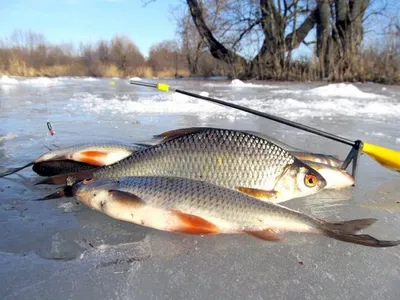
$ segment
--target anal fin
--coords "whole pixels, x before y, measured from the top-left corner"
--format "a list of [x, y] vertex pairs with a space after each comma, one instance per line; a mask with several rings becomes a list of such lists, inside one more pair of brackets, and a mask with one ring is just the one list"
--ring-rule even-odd
[[278, 193], [275, 191], [270, 191], [253, 188], [243, 187], [240, 186], [236, 187], [236, 189], [241, 192], [248, 195], [263, 201], [275, 202], [274, 201], [276, 198]]
[[267, 228], [269, 229], [266, 229], [258, 231], [245, 231], [245, 233], [253, 236], [263, 240], [270, 241], [279, 241], [283, 239], [283, 238], [282, 234], [278, 231], [271, 228]]
[[203, 235], [216, 234], [220, 233], [218, 227], [214, 224], [208, 221], [203, 218], [193, 215], [174, 210], [171, 210], [171, 213], [175, 215], [179, 219], [180, 223], [177, 227], [172, 229], [171, 231], [187, 234], [198, 235]]

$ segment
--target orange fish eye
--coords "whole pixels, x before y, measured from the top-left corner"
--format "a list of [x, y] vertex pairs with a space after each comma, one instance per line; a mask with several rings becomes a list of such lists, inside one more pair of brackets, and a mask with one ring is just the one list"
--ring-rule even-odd
[[318, 178], [315, 175], [311, 174], [307, 174], [304, 179], [304, 182], [306, 186], [311, 188], [316, 186], [318, 182]]
[[95, 181], [95, 178], [88, 178], [83, 180], [83, 184], [87, 184]]

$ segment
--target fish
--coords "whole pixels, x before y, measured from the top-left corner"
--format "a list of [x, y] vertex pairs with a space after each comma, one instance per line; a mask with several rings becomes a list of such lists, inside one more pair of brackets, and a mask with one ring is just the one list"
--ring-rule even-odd
[[71, 186], [71, 193], [74, 198], [89, 207], [116, 219], [159, 230], [185, 234], [200, 235], [231, 234], [247, 234], [268, 241], [279, 241], [283, 239], [286, 232], [306, 233], [326, 236], [340, 241], [373, 247], [389, 247], [399, 245], [400, 241], [383, 241], [366, 234], [356, 235], [357, 232], [375, 223], [378, 219], [370, 218], [336, 222], [327, 222], [277, 204], [260, 201], [243, 193], [202, 181], [175, 177], [153, 176], [137, 177], [122, 177], [118, 179], [102, 179], [88, 178]]
[[[63, 148], [52, 150], [38, 157], [22, 167], [12, 168], [6, 170], [0, 174], [0, 178], [6, 176], [13, 174], [29, 166], [45, 162], [54, 161], [71, 161], [78, 162], [97, 167], [109, 165], [117, 162], [127, 157], [136, 151], [143, 149], [143, 147], [136, 145], [132, 145], [116, 142], [99, 142], [95, 143], [88, 143], [78, 144]], [[63, 173], [67, 172], [72, 164], [69, 165], [65, 164], [65, 170], [63, 170], [61, 165], [58, 166], [58, 172]], [[39, 164], [32, 170], [41, 172], [42, 168]], [[54, 164], [53, 172], [56, 168]], [[51, 167], [48, 163], [47, 167]]]
[[86, 170], [90, 170], [96, 168], [95, 166], [88, 164], [80, 162], [69, 160], [51, 160], [49, 161], [44, 161], [33, 164], [32, 170], [40, 176], [53, 176], [55, 175], [81, 171]]
[[355, 180], [353, 176], [348, 173], [347, 171], [337, 167], [326, 164], [313, 161], [302, 160], [302, 162], [306, 164], [318, 172], [326, 181], [326, 185], [323, 190], [330, 189], [342, 189], [347, 188], [354, 185]]
[[135, 153], [115, 164], [91, 170], [54, 176], [40, 181], [35, 184], [64, 184], [68, 181], [71, 184], [89, 177], [100, 178], [117, 178], [123, 176], [173, 176], [207, 181], [224, 187], [231, 188], [265, 201], [283, 202], [294, 198], [307, 196], [318, 192], [326, 186], [326, 180], [316, 171], [296, 158], [288, 152], [269, 141], [248, 133], [228, 129], [210, 128], [194, 128], [180, 131], [164, 133], [164, 141], [154, 146]]

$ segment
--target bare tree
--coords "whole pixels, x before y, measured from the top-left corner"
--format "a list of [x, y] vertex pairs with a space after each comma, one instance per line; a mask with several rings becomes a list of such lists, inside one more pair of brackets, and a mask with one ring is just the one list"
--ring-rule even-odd
[[[254, 0], [240, 1], [240, 6], [238, 1], [228, 0], [214, 2], [225, 8], [219, 11], [221, 20], [217, 25], [223, 24], [223, 36], [228, 37], [228, 41], [220, 36], [217, 38], [218, 33], [207, 24], [205, 15], [210, 14], [210, 8], [214, 1], [201, 2], [197, 0], [187, 0], [191, 15], [198, 32], [207, 44], [210, 52], [216, 58], [222, 60], [231, 65], [235, 76], [246, 78], [254, 77], [267, 78], [271, 76], [280, 77], [284, 75], [287, 52], [297, 48], [304, 40], [316, 23], [316, 7], [310, 8], [308, 1], [270, 0]], [[242, 55], [238, 46], [243, 42], [253, 42], [255, 37], [261, 33], [263, 37], [258, 51], [250, 58]]]

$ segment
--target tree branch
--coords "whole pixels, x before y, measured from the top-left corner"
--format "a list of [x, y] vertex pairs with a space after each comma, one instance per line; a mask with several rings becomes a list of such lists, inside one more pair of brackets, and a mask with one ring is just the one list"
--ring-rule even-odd
[[207, 42], [211, 55], [216, 58], [224, 61], [230, 64], [237, 63], [247, 64], [246, 60], [243, 57], [228, 49], [218, 41], [217, 41], [208, 27], [205, 22], [203, 16], [202, 11], [197, 0], [187, 0], [188, 5], [195, 25], [198, 31], [200, 36]]
[[[310, 14], [304, 21], [295, 31], [291, 33], [286, 36], [285, 41], [286, 45], [290, 45], [291, 46], [291, 50], [297, 48], [304, 40], [308, 34], [315, 25], [316, 24], [317, 16], [318, 9], [314, 9]], [[294, 39], [293, 41], [291, 40]]]

